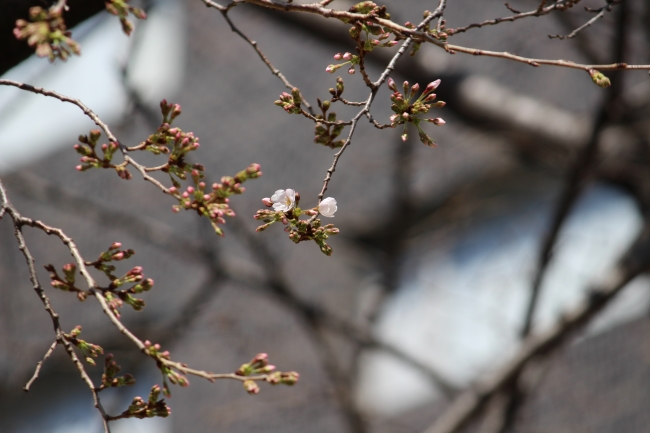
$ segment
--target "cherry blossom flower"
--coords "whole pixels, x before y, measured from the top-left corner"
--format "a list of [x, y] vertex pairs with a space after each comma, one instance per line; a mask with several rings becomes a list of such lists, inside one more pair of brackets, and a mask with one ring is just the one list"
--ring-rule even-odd
[[287, 189], [285, 190], [278, 190], [272, 195], [271, 200], [273, 204], [272, 206], [275, 211], [281, 211], [286, 212], [294, 208], [295, 205], [296, 193], [293, 189]]
[[320, 202], [318, 206], [318, 209], [321, 215], [325, 217], [334, 217], [334, 214], [337, 210], [337, 204], [336, 199], [331, 197], [327, 197]]

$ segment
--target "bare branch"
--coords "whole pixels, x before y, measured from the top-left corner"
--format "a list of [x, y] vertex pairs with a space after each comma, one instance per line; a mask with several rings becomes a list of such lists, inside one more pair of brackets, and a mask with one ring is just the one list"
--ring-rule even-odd
[[505, 22], [510, 22], [529, 17], [537, 17], [549, 14], [554, 11], [563, 11], [571, 7], [580, 2], [580, 0], [560, 0], [548, 6], [545, 6], [547, 0], [543, 0], [540, 4], [539, 7], [534, 10], [526, 12], [519, 12], [512, 9], [506, 2], [506, 7], [516, 14], [508, 17], [503, 17], [487, 20], [479, 23], [475, 23], [465, 26], [447, 30], [447, 33], [452, 34], [457, 34], [465, 32], [471, 29], [495, 25]]
[[59, 342], [55, 340], [49, 348], [41, 360], [37, 364], [34, 372], [32, 376], [23, 388], [24, 391], [29, 391], [32, 384], [39, 376], [39, 375], [43, 362], [49, 358], [57, 346]]
[[[36, 272], [35, 261], [26, 244], [22, 231], [23, 225], [29, 225], [33, 220], [21, 216], [11, 204], [8, 198], [2, 182], [0, 180], [0, 207], [7, 212], [13, 221], [14, 227], [14, 233], [18, 243], [18, 247], [27, 262], [30, 278], [34, 290], [43, 304], [51, 319], [56, 337], [56, 343], [63, 345], [68, 355], [77, 368], [83, 380], [88, 386], [93, 396], [94, 404], [99, 411], [102, 417], [105, 433], [110, 433], [110, 428], [108, 422], [109, 417], [102, 406], [95, 387], [92, 381], [85, 370], [85, 368], [76, 355], [71, 344], [67, 339], [61, 327], [58, 314], [54, 310], [46, 294], [41, 285]], [[47, 358], [56, 345], [52, 345], [51, 350], [46, 353], [43, 361]], [[36, 376], [40, 367], [40, 362], [35, 375]]]
[[624, 63], [604, 64], [582, 64], [560, 59], [556, 60], [531, 58], [520, 56], [506, 52], [490, 51], [450, 44], [441, 41], [418, 29], [411, 29], [387, 19], [380, 18], [372, 14], [361, 14], [324, 8], [317, 3], [309, 4], [298, 4], [281, 2], [273, 0], [241, 0], [241, 3], [248, 3], [267, 8], [287, 12], [298, 12], [316, 14], [326, 18], [334, 18], [346, 21], [369, 21], [375, 23], [419, 41], [426, 41], [442, 48], [451, 54], [458, 53], [464, 53], [479, 56], [486, 56], [505, 59], [528, 64], [534, 66], [544, 65], [577, 69], [588, 71], [592, 69], [599, 70], [650, 70], [650, 65], [629, 65]]
[[78, 99], [69, 97], [56, 92], [11, 80], [0, 79], [0, 85], [4, 85], [13, 86], [23, 90], [57, 99], [63, 102], [70, 103], [80, 108], [86, 116], [87, 116], [98, 126], [104, 131], [110, 142], [117, 143], [123, 154], [125, 163], [130, 164], [140, 172], [143, 178], [156, 186], [162, 191], [167, 194], [171, 194], [168, 189], [161, 182], [147, 174], [146, 168], [134, 160], [127, 154], [128, 150], [116, 137], [105, 123], [89, 108]]
[[[560, 35], [549, 35], [549, 38], [565, 39], [569, 39], [574, 37], [580, 32], [593, 24], [604, 16], [606, 12], [610, 12], [612, 10], [613, 6], [618, 4], [623, 0], [607, 0], [607, 5], [594, 11], [598, 13], [583, 25], [577, 28], [569, 34], [564, 36]], [[589, 11], [593, 11], [592, 9], [586, 8]]]
[[[234, 24], [228, 15], [229, 8], [222, 6], [217, 3], [210, 0], [201, 0], [209, 7], [215, 8], [219, 10], [233, 32], [234, 32], [251, 45], [265, 65], [269, 68], [273, 75], [277, 76], [288, 89], [292, 90], [295, 86], [290, 83], [284, 74], [274, 66], [258, 46], [257, 42], [252, 40], [247, 36], [236, 26]], [[312, 107], [301, 92], [301, 101], [313, 117], [314, 113]]]

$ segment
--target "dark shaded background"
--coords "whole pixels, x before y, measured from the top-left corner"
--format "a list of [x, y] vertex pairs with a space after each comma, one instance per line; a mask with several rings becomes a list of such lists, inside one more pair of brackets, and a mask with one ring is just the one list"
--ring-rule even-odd
[[[206, 383], [194, 378], [189, 389], [173, 389], [171, 425], [178, 432], [228, 431], [303, 432], [422, 432], [446, 406], [441, 401], [391, 420], [358, 411], [352, 397], [361, 349], [377, 346], [369, 330], [381, 306], [398, 288], [408, 252], [424, 239], [433, 244], [441, 232], [452, 237], [488, 219], [516, 212], [523, 200], [538, 200], [556, 214], [591, 183], [605, 181], [632, 195], [645, 219], [648, 201], [648, 93], [628, 92], [649, 77], [646, 72], [608, 73], [616, 85], [608, 91], [596, 87], [582, 71], [554, 68], [535, 68], [502, 60], [455, 55], [424, 48], [418, 57], [400, 62], [394, 79], [424, 83], [442, 77], [438, 95], [449, 104], [440, 113], [448, 125], [430, 130], [441, 147], [431, 150], [413, 139], [401, 144], [398, 131], [379, 131], [364, 122], [343, 157], [328, 191], [340, 204], [335, 221], [343, 234], [331, 239], [335, 255], [326, 259], [313, 244], [292, 245], [277, 227], [255, 235], [252, 217], [262, 198], [281, 188], [297, 188], [306, 204], [314, 202], [333, 152], [314, 144], [312, 123], [270, 105], [284, 89], [245, 42], [235, 36], [217, 12], [194, 0], [187, 3], [189, 40], [184, 91], [175, 100], [184, 107], [179, 126], [201, 137], [200, 159], [213, 179], [232, 174], [254, 161], [262, 165], [265, 176], [246, 185], [247, 193], [231, 200], [239, 218], [228, 220], [225, 239], [215, 238], [207, 222], [188, 214], [172, 214], [169, 200], [136, 177], [126, 184], [111, 173], [92, 170], [81, 175], [73, 169], [78, 157], [70, 148], [3, 178], [12, 201], [22, 213], [66, 230], [89, 259], [116, 239], [138, 252], [130, 263], [141, 265], [157, 282], [142, 313], [125, 312], [123, 321], [141, 337], [160, 342], [175, 358], [209, 371], [231, 372], [257, 352], [268, 352], [279, 369], [300, 371], [301, 382], [293, 388], [263, 386], [259, 396], [246, 396], [239, 383]], [[644, 317], [572, 346], [562, 346], [532, 367], [545, 371], [506, 426], [520, 432], [644, 432], [648, 423], [648, 321]], [[49, 319], [31, 290], [25, 265], [15, 246], [10, 223], [2, 221], [0, 235], [0, 430], [20, 431], [21, 420], [46, 414], [56, 401], [85, 392], [77, 373], [61, 351], [56, 353], [29, 395], [20, 390], [52, 339]], [[591, 16], [578, 10], [469, 32], [455, 37], [453, 43], [543, 58], [567, 58], [582, 62], [612, 62], [622, 57], [627, 63], [648, 63], [650, 6], [641, 1], [628, 1], [572, 41], [547, 40], [547, 34], [567, 33]], [[335, 79], [323, 72], [333, 53], [352, 49], [345, 25], [311, 17], [280, 14], [242, 5], [231, 16], [310, 101], [326, 97]], [[66, 293], [48, 291], [67, 329], [82, 323], [85, 338], [116, 354], [126, 372], [153, 368], [110, 325], [92, 299], [82, 305]], [[451, 1], [445, 15], [451, 27], [508, 14], [500, 1]], [[114, 130], [122, 142], [136, 144], [153, 129], [150, 112], [135, 107]], [[28, 240], [39, 264], [64, 265], [70, 258], [60, 243], [40, 233], [28, 232]], [[0, 46], [10, 47], [0, 60], [2, 72], [28, 53], [17, 49], [5, 30], [29, 1], [10, 1], [0, 24]], [[423, 10], [435, 8], [432, 1], [386, 2], [396, 21], [419, 21]], [[361, 288], [370, 275], [382, 287], [370, 314]], [[367, 92], [356, 77], [345, 77], [347, 99], [364, 99]], [[389, 119], [388, 92], [382, 89], [372, 112], [377, 119]], [[83, 18], [101, 8], [100, 2], [69, 3]], [[469, 429], [490, 430], [490, 413], [500, 410], [495, 403]], [[370, 71], [374, 77], [384, 68], [386, 58], [373, 54]], [[358, 327], [358, 336], [332, 318], [342, 318]], [[539, 3], [522, 0], [512, 5], [528, 11]], [[534, 102], [534, 111], [521, 110], [524, 95]], [[92, 406], [88, 392], [78, 405], [80, 411]], [[604, 132], [618, 124], [628, 135]], [[340, 118], [356, 110], [337, 109]], [[81, 131], [69, 131], [71, 145]]]

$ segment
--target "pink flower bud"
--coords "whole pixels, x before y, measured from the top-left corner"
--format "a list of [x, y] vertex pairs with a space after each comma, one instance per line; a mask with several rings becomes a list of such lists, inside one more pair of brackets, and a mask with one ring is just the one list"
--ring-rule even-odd
[[211, 196], [207, 194], [206, 193], [203, 197], [204, 201], [208, 201], [209, 200]]
[[441, 81], [440, 79], [435, 80], [435, 81], [428, 84], [424, 91], [425, 94], [427, 94], [435, 90], [439, 85]]
[[194, 187], [190, 186], [187, 188], [187, 192], [191, 194], [194, 192]]
[[352, 58], [352, 54], [348, 52], [347, 52], [343, 55], [343, 59], [347, 61], [348, 61]]
[[262, 199], [262, 203], [267, 207], [272, 207], [273, 203], [270, 198], [266, 197]]
[[396, 84], [395, 84], [394, 80], [390, 77], [389, 76], [387, 83], [389, 89], [395, 92], [397, 92]]
[[348, 74], [353, 75], [351, 74], [355, 74], [355, 70], [354, 67], [350, 67], [352, 68], [348, 69]]
[[80, 165], [78, 165], [74, 168], [78, 171], [82, 171], [82, 166]]
[[328, 65], [325, 70], [327, 73], [331, 73], [335, 71], [335, 65]]
[[169, 188], [168, 191], [173, 194], [174, 193], [178, 192], [177, 191], [177, 188], [174, 186], [173, 186]]
[[339, 60], [341, 60], [342, 56], [342, 54], [340, 53], [338, 53], [334, 55], [334, 59], [338, 61]]

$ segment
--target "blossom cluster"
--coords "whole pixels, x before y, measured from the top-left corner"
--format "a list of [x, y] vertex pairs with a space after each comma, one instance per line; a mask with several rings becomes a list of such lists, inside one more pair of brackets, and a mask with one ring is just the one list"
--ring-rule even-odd
[[[318, 105], [322, 113], [316, 116], [318, 120], [315, 125], [315, 135], [314, 142], [331, 148], [339, 148], [343, 146], [344, 140], [341, 139], [337, 140], [345, 126], [343, 122], [337, 121], [337, 114], [334, 112], [328, 112], [331, 106], [331, 101], [317, 99]], [[336, 96], [332, 99], [339, 98], [343, 90], [343, 82], [340, 76], [337, 80], [337, 88], [341, 88], [341, 91], [330, 89]]]
[[[186, 132], [177, 127], [172, 127], [172, 123], [182, 112], [181, 106], [163, 99], [160, 104], [162, 122], [155, 132], [138, 145], [125, 148], [128, 152], [147, 151], [157, 155], [167, 155], [167, 162], [159, 166], [143, 169], [148, 172], [159, 171], [169, 175], [172, 186], [163, 191], [178, 200], [178, 205], [171, 206], [174, 213], [183, 209], [196, 211], [197, 215], [208, 217], [217, 235], [224, 235], [219, 225], [225, 223], [225, 216], [236, 216], [229, 204], [229, 196], [242, 193], [246, 190], [240, 185], [245, 181], [260, 177], [262, 173], [260, 165], [255, 163], [238, 173], [234, 177], [224, 176], [219, 183], [212, 183], [212, 191], [206, 191], [206, 183], [201, 180], [205, 177], [203, 165], [186, 161], [188, 154], [200, 148], [199, 138], [191, 132]], [[74, 144], [75, 151], [82, 155], [81, 160], [82, 164], [75, 168], [81, 172], [93, 168], [114, 168], [120, 177], [127, 180], [132, 177], [127, 167], [127, 161], [117, 164], [113, 163], [114, 156], [120, 148], [119, 144], [114, 142], [97, 146], [102, 132], [98, 130], [91, 130], [88, 136], [80, 135], [79, 140], [82, 144]], [[183, 189], [181, 181], [188, 180], [188, 174], [193, 183]], [[97, 149], [101, 149], [101, 156]]]
[[128, 373], [122, 376], [117, 376], [121, 369], [115, 360], [113, 354], [109, 353], [105, 356], [105, 361], [104, 372], [102, 376], [100, 389], [112, 387], [129, 386], [135, 384], [135, 379], [133, 375]]
[[173, 384], [178, 385], [182, 387], [186, 387], [190, 385], [189, 381], [186, 376], [174, 370], [163, 362], [161, 360], [170, 360], [170, 352], [166, 350], [161, 352], [161, 347], [159, 343], [153, 344], [148, 340], [144, 341], [145, 353], [156, 361], [157, 368], [161, 371], [163, 378], [163, 393], [167, 398], [171, 397], [171, 392], [167, 383], [167, 380]]
[[54, 7], [46, 10], [38, 6], [34, 6], [29, 9], [29, 18], [31, 22], [21, 19], [16, 20], [16, 26], [13, 31], [14, 36], [19, 40], [26, 39], [29, 46], [34, 47], [38, 57], [47, 57], [52, 63], [57, 58], [65, 61], [72, 54], [80, 55], [80, 45], [71, 38], [71, 32], [67, 30], [65, 23], [62, 17], [63, 9]]
[[65, 339], [80, 350], [86, 361], [88, 363], [92, 365], [96, 365], [96, 364], [93, 358], [97, 358], [101, 354], [103, 354], [103, 348], [97, 345], [90, 343], [78, 338], [81, 333], [82, 327], [78, 325], [68, 334], [64, 334]]
[[[276, 222], [281, 222], [285, 227], [285, 232], [289, 233], [289, 238], [295, 243], [311, 240], [315, 241], [325, 255], [332, 255], [332, 249], [325, 241], [332, 235], [339, 234], [339, 229], [332, 224], [321, 226], [321, 221], [317, 218], [318, 214], [331, 219], [337, 210], [337, 202], [333, 197], [324, 198], [315, 208], [304, 210], [299, 208], [300, 195], [292, 189], [278, 190], [269, 198], [263, 198], [262, 202], [268, 209], [259, 209], [253, 218], [265, 222], [256, 229], [257, 233], [263, 231]], [[301, 215], [309, 216], [309, 220], [300, 220]]]
[[142, 20], [146, 19], [146, 13], [142, 9], [129, 5], [127, 0], [106, 0], [106, 10], [112, 14], [119, 17], [123, 30], [126, 35], [130, 35], [133, 30], [133, 25], [127, 18], [130, 13], [138, 19]]
[[[73, 39], [71, 33], [67, 28], [62, 14], [67, 9], [64, 2], [58, 2], [46, 10], [38, 5], [29, 9], [29, 21], [22, 19], [17, 19], [13, 33], [18, 40], [26, 39], [29, 46], [34, 47], [36, 55], [40, 57], [47, 57], [52, 63], [58, 58], [65, 62], [73, 54], [80, 55], [81, 51], [80, 44]], [[133, 25], [127, 18], [129, 13], [139, 19], [146, 20], [146, 14], [142, 9], [129, 5], [127, 0], [105, 0], [105, 7], [108, 12], [119, 17], [124, 33], [130, 35], [133, 29]]]
[[257, 178], [262, 175], [261, 166], [255, 163], [238, 173], [234, 177], [226, 176], [222, 177], [220, 182], [211, 184], [212, 191], [206, 191], [206, 183], [200, 180], [202, 178], [201, 173], [197, 170], [192, 171], [191, 176], [194, 182], [194, 186], [189, 186], [182, 192], [174, 186], [169, 189], [169, 193], [179, 201], [179, 204], [171, 207], [174, 212], [178, 212], [182, 209], [189, 210], [194, 210], [198, 215], [208, 217], [215, 231], [218, 235], [223, 236], [223, 230], [218, 226], [225, 223], [224, 216], [235, 217], [235, 212], [229, 207], [229, 196], [236, 194], [242, 194], [246, 189], [240, 185], [247, 180]]
[[[97, 287], [103, 294], [109, 306], [115, 315], [119, 318], [120, 314], [119, 308], [125, 303], [131, 306], [134, 310], [139, 311], [145, 307], [145, 301], [133, 296], [150, 290], [154, 284], [154, 279], [144, 277], [142, 266], [136, 266], [120, 277], [114, 275], [116, 268], [111, 262], [127, 259], [135, 253], [132, 249], [120, 250], [122, 244], [115, 241], [107, 250], [101, 253], [97, 260], [90, 262], [85, 262], [86, 266], [91, 266], [104, 273], [110, 282], [106, 287]], [[75, 285], [77, 266], [73, 262], [62, 266], [63, 277], [59, 275], [53, 265], [46, 265], [45, 269], [50, 272], [51, 285], [57, 289], [76, 293], [79, 300], [84, 301], [91, 292], [87, 290], [82, 290]], [[132, 285], [127, 288], [121, 288], [126, 285]]]
[[[268, 354], [264, 353], [259, 353], [252, 360], [247, 363], [241, 365], [239, 369], [234, 374], [245, 377], [256, 375], [264, 375], [264, 380], [273, 385], [282, 384], [291, 386], [298, 382], [300, 374], [294, 371], [286, 372], [274, 371], [277, 367], [268, 363]], [[258, 394], [260, 389], [254, 379], [243, 380], [244, 389], [250, 394]]]
[[291, 94], [284, 92], [280, 95], [280, 99], [275, 101], [274, 104], [283, 108], [287, 113], [292, 114], [302, 114], [303, 112], [301, 108], [302, 100], [299, 89], [294, 87], [291, 92]]
[[412, 102], [411, 100], [419, 91], [420, 87], [418, 83], [410, 86], [407, 80], [403, 84], [403, 93], [398, 91], [394, 80], [388, 78], [388, 87], [393, 92], [390, 98], [392, 102], [391, 108], [394, 113], [390, 118], [393, 129], [399, 125], [404, 125], [403, 132], [401, 139], [405, 142], [408, 138], [407, 123], [415, 125], [418, 130], [420, 140], [425, 144], [434, 147], [438, 145], [424, 132], [420, 126], [422, 120], [441, 126], [446, 122], [441, 118], [428, 118], [424, 119], [417, 116], [420, 114], [427, 114], [432, 107], [440, 108], [445, 106], [445, 102], [441, 101], [435, 102], [436, 94], [432, 92], [440, 85], [440, 79], [436, 80], [428, 84], [420, 96]]
[[171, 408], [168, 407], [164, 399], [159, 399], [160, 393], [161, 391], [159, 385], [154, 385], [151, 390], [146, 402], [139, 396], [135, 397], [129, 407], [124, 413], [119, 416], [122, 418], [140, 418], [165, 417], [169, 416], [171, 413]]

